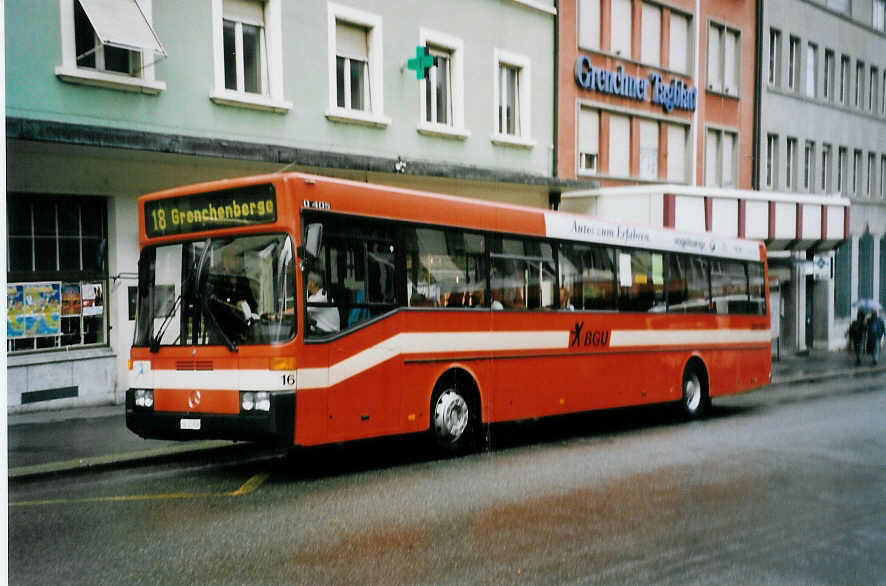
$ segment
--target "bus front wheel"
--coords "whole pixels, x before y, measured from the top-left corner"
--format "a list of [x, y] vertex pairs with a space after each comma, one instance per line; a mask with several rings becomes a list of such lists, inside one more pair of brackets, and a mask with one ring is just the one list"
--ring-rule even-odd
[[434, 392], [431, 403], [431, 434], [438, 450], [447, 455], [462, 453], [470, 450], [474, 447], [477, 433], [479, 413], [470, 395], [457, 385], [453, 384], [443, 386]]
[[707, 411], [710, 405], [710, 399], [707, 387], [707, 379], [704, 375], [703, 371], [696, 365], [691, 365], [686, 368], [683, 376], [681, 405], [685, 416], [691, 419], [696, 419], [702, 417]]

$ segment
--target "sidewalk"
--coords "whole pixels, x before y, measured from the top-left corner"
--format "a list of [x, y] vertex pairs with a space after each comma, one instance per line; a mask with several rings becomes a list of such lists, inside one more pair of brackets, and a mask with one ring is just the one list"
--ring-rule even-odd
[[[56, 473], [140, 463], [227, 447], [234, 443], [226, 441], [205, 441], [179, 442], [141, 439], [125, 427], [125, 405], [111, 405], [98, 407], [8, 415], [7, 419], [9, 448], [9, 479], [24, 479]], [[773, 360], [773, 385], [801, 383], [886, 372], [886, 358], [876, 367], [871, 366], [871, 356], [866, 356], [861, 366], [855, 367], [854, 355], [844, 352], [813, 352], [808, 355], [783, 356], [780, 360]]]

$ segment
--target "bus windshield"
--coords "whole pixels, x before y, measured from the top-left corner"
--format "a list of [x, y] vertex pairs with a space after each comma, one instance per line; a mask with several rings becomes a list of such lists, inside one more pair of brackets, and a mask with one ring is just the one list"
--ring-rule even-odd
[[224, 345], [235, 351], [240, 344], [259, 344], [280, 343], [291, 339], [296, 334], [294, 253], [290, 238], [284, 234], [215, 238], [155, 246], [144, 249], [139, 262], [138, 308], [134, 346], [148, 346], [154, 351], [161, 346], [186, 345]]

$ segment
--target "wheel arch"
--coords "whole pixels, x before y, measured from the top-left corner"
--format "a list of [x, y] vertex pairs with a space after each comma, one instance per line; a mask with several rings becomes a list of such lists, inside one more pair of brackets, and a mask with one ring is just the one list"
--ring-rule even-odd
[[[465, 390], [479, 411], [481, 422], [485, 422], [487, 407], [477, 374], [470, 366], [460, 363], [454, 363], [448, 365], [439, 372], [435, 379], [434, 385], [428, 390], [425, 403], [429, 406], [435, 392], [439, 389], [451, 384]], [[431, 424], [429, 416], [427, 425]]]

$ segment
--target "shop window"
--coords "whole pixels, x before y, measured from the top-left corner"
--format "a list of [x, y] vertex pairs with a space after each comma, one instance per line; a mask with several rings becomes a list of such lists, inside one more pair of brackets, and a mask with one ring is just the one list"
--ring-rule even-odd
[[107, 320], [105, 297], [107, 289], [107, 215], [105, 199], [80, 197], [47, 197], [9, 193], [7, 216], [7, 352], [106, 344]]

